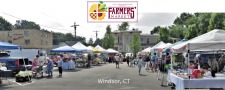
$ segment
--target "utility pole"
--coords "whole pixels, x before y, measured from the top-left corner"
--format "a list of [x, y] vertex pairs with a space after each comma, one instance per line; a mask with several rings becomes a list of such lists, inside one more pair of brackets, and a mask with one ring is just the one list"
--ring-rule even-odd
[[70, 27], [74, 27], [75, 33], [75, 43], [76, 41], [76, 30], [77, 26], [80, 26], [76, 24], [76, 22], [73, 23], [75, 24]]
[[98, 37], [98, 32], [100, 31], [94, 31], [96, 34], [96, 41]]

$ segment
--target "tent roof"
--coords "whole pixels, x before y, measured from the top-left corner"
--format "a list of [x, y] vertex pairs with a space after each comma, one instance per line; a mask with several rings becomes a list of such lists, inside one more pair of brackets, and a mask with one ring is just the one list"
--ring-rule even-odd
[[93, 50], [93, 52], [98, 53], [103, 52], [101, 50], [94, 48], [96, 47], [88, 46], [89, 49]]
[[80, 50], [78, 50], [67, 45], [65, 46], [64, 46], [50, 50], [50, 52], [83, 52]]
[[163, 50], [164, 53], [171, 52], [171, 50], [170, 49], [174, 46], [182, 43], [188, 40], [184, 39], [183, 39], [181, 40], [177, 42], [176, 42], [170, 46], [169, 46], [164, 49]]
[[151, 48], [152, 47], [149, 47], [145, 49], [140, 52], [150, 52]]
[[80, 42], [77, 42], [76, 44], [72, 46], [73, 48], [84, 51], [85, 52], [92, 52], [93, 50], [87, 47]]
[[2, 50], [7, 49], [20, 49], [21, 47], [21, 46], [9, 43], [5, 42], [1, 42], [0, 40], [0, 49], [4, 49]]
[[111, 53], [119, 53], [119, 52], [111, 48], [110, 48], [106, 50], [108, 51], [106, 52]]
[[95, 48], [100, 50], [104, 53], [105, 52], [107, 52], [107, 50], [103, 48], [99, 45], [98, 44]]
[[160, 49], [156, 47], [167, 44], [162, 41], [160, 41], [160, 42], [156, 44], [156, 45], [151, 48], [150, 52], [154, 52], [155, 50], [156, 49]]
[[215, 29], [207, 33], [201, 35], [185, 42], [174, 46], [172, 48], [173, 52], [181, 52], [189, 50], [208, 50], [221, 49], [225, 49], [225, 31], [223, 30]]

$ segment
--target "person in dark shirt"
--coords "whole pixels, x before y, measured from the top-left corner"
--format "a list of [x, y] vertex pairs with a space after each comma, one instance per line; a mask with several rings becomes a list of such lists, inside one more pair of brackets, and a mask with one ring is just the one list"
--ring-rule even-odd
[[129, 61], [130, 57], [128, 56], [126, 58], [127, 64], [129, 67]]
[[149, 70], [150, 62], [150, 56], [148, 54], [145, 58], [146, 66], [145, 64], [145, 69], [148, 70]]

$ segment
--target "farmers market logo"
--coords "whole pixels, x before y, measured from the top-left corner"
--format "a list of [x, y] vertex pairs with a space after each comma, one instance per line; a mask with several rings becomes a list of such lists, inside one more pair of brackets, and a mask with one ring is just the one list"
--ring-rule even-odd
[[137, 22], [138, 12], [138, 7], [137, 1], [103, 1], [88, 1], [88, 22], [122, 22], [126, 21], [131, 22]]
[[94, 20], [103, 20], [105, 18], [107, 10], [106, 4], [103, 3], [103, 1], [99, 1], [99, 3], [97, 4], [92, 4], [89, 10], [90, 19], [91, 18]]

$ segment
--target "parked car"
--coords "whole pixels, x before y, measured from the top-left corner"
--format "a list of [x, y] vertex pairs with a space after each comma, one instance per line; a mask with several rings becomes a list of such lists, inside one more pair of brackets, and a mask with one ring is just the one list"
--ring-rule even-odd
[[20, 71], [25, 71], [27, 69], [31, 69], [31, 64], [30, 66], [31, 63], [28, 58], [22, 57], [1, 57], [0, 60], [1, 63], [5, 63], [8, 70], [12, 70], [13, 74], [14, 75], [18, 73]]

